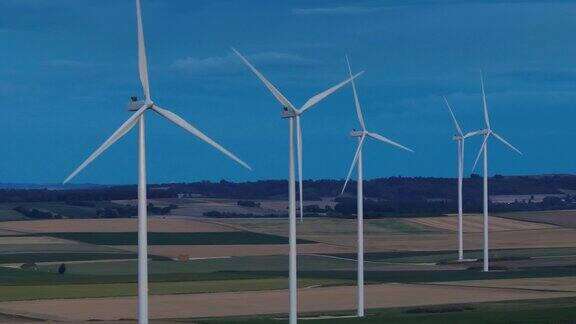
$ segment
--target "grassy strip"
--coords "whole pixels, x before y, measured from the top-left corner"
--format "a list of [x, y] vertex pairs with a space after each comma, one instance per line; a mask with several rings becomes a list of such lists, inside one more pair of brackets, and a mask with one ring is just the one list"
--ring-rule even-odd
[[[70, 298], [110, 297], [133, 296], [137, 295], [137, 283], [115, 283], [113, 284], [92, 284], [72, 285], [66, 284], [55, 286], [50, 285], [32, 286], [0, 286], [0, 301], [31, 300], [41, 299]], [[253, 291], [281, 289], [288, 289], [288, 281], [284, 278], [271, 278], [267, 279], [241, 279], [210, 281], [159, 282], [151, 282], [150, 287], [150, 293], [154, 295], [177, 294], [211, 293], [220, 292]], [[327, 279], [305, 279], [299, 281], [299, 287], [351, 284], [352, 281]]]
[[[137, 275], [90, 275], [68, 274], [60, 275], [56, 273], [37, 271], [28, 271], [17, 269], [0, 267], [0, 285], [4, 286], [25, 285], [52, 285], [75, 284], [94, 284], [117, 283], [133, 283], [137, 282]], [[236, 279], [250, 279], [273, 278], [273, 276], [257, 275], [238, 273], [215, 272], [211, 273], [173, 273], [151, 274], [149, 276], [150, 282], [167, 282], [190, 281], [231, 280]]]
[[[0, 254], [0, 263], [27, 263], [50, 262], [86, 261], [95, 260], [106, 260], [129, 259], [136, 259], [137, 255], [133, 253], [100, 253], [96, 252], [92, 253], [71, 252], [60, 253], [8, 253]], [[155, 259], [169, 259], [162, 257], [152, 257]]]
[[[148, 244], [153, 245], [238, 245], [271, 244], [288, 244], [288, 239], [285, 237], [268, 234], [234, 231], [236, 232], [216, 232], [194, 233], [175, 233], [153, 232], [148, 232]], [[63, 232], [61, 233], [43, 233], [44, 236], [50, 236], [65, 239], [100, 245], [137, 245], [137, 232]], [[298, 240], [298, 244], [307, 244], [316, 242], [306, 240]]]
[[[573, 323], [576, 315], [576, 298], [558, 298], [550, 299], [478, 303], [462, 305], [451, 305], [418, 307], [418, 312], [414, 312], [415, 308], [373, 309], [367, 311], [366, 317], [361, 319], [356, 317], [315, 319], [314, 323], [346, 324], [351, 323], [378, 324], [382, 323], [411, 324], [429, 323], [434, 324], [447, 324], [454, 323], [481, 324], [485, 323], [498, 324], [559, 323]], [[209, 319], [180, 319], [176, 322], [185, 323], [210, 324], [278, 324], [287, 323], [287, 320], [278, 320], [278, 318], [285, 318], [285, 314], [274, 316], [262, 316]], [[335, 312], [327, 314], [315, 313], [307, 316], [319, 316], [323, 315], [340, 316], [354, 316], [353, 312]]]
[[[365, 271], [365, 278], [368, 282], [375, 283], [383, 283], [394, 282], [407, 283], [430, 282], [462, 281], [471, 280], [502, 279], [525, 278], [556, 277], [574, 276], [574, 267], [542, 267], [536, 268], [507, 271], [494, 271], [486, 273], [480, 271], [468, 270], [448, 270], [426, 271]], [[298, 271], [299, 278], [314, 278], [354, 280], [357, 274], [356, 271]], [[241, 271], [230, 273], [243, 274], [257, 276], [264, 276], [277, 277], [282, 276], [287, 277], [287, 271]]]
[[[457, 252], [453, 251], [389, 251], [387, 252], [378, 252], [364, 253], [365, 260], [370, 261], [395, 262], [429, 262], [452, 261], [456, 260]], [[492, 259], [516, 257], [528, 258], [533, 257], [545, 257], [571, 255], [576, 256], [576, 248], [531, 248], [529, 249], [492, 249], [490, 254]], [[482, 258], [482, 250], [466, 250], [465, 258]], [[338, 253], [329, 255], [333, 256], [356, 259], [356, 253]]]

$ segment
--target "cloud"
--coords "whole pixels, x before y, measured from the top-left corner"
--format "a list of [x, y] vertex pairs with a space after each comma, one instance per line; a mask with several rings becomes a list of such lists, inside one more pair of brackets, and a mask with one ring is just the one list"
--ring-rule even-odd
[[[240, 60], [235, 54], [228, 54], [230, 55], [202, 58], [188, 57], [177, 59], [170, 65], [170, 69], [201, 75], [225, 75], [234, 74], [244, 70]], [[247, 56], [250, 61], [260, 67], [267, 66], [286, 66], [295, 67], [308, 66], [317, 63], [317, 61], [297, 55], [293, 54], [277, 52], [265, 52]]]
[[45, 66], [52, 67], [60, 68], [73, 69], [86, 69], [94, 67], [94, 64], [80, 61], [63, 59], [55, 59], [53, 60], [49, 60], [45, 62], [44, 63]]

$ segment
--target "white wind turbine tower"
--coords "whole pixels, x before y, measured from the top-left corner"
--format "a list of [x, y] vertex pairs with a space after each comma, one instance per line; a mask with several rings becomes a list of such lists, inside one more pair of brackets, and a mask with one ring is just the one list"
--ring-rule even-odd
[[304, 112], [342, 87], [363, 73], [363, 71], [310, 98], [303, 106], [298, 109], [271, 83], [241, 54], [237, 50], [232, 49], [261, 81], [281, 104], [282, 108], [281, 117], [289, 120], [289, 228], [289, 324], [295, 324], [297, 321], [297, 276], [296, 255], [297, 251], [296, 240], [296, 207], [294, 157], [294, 123], [296, 123], [296, 130], [300, 192], [300, 211], [302, 217], [302, 140], [300, 122], [300, 117]]
[[489, 118], [486, 98], [482, 73], [481, 71], [480, 76], [481, 86], [483, 101], [485, 128], [473, 133], [485, 136], [484, 140], [478, 154], [473, 167], [472, 170], [474, 170], [481, 155], [483, 152], [483, 163], [484, 161], [483, 170], [483, 219], [484, 223], [483, 230], [484, 241], [483, 254], [484, 261], [483, 262], [483, 272], [489, 272], [489, 240], [488, 207], [488, 139], [492, 136], [494, 137], [519, 154], [523, 155], [520, 151], [502, 137], [493, 131], [491, 127]]
[[[357, 317], [364, 317], [364, 241], [363, 234], [364, 230], [363, 221], [363, 177], [362, 154], [363, 145], [367, 136], [374, 139], [400, 148], [412, 152], [412, 150], [385, 137], [376, 133], [369, 132], [366, 128], [364, 119], [358, 97], [354, 80], [352, 80], [352, 87], [356, 111], [361, 130], [359, 131], [354, 130], [349, 134], [358, 139], [358, 145], [344, 185], [341, 194], [343, 194], [354, 168], [357, 163]], [[352, 71], [347, 57], [346, 58], [349, 72], [352, 77]]]
[[128, 106], [128, 110], [136, 112], [127, 120], [63, 182], [66, 183], [73, 178], [97, 157], [128, 132], [137, 123], [139, 124], [138, 147], [138, 323], [143, 324], [148, 323], [148, 271], [147, 264], [148, 260], [147, 245], [147, 206], [146, 183], [145, 136], [144, 112], [151, 110], [186, 130], [240, 164], [249, 169], [248, 165], [193, 126], [171, 111], [159, 107], [151, 100], [149, 87], [146, 56], [140, 5], [140, 0], [136, 0], [136, 9], [138, 37], [138, 57], [139, 73], [145, 99], [139, 101], [134, 96]]
[[465, 139], [478, 134], [478, 132], [471, 132], [464, 134], [452, 110], [450, 105], [445, 97], [443, 97], [446, 105], [450, 113], [454, 123], [456, 130], [457, 134], [453, 136], [453, 140], [457, 142], [458, 166], [458, 261], [464, 261], [463, 254], [463, 212], [462, 193], [463, 183], [464, 155]]

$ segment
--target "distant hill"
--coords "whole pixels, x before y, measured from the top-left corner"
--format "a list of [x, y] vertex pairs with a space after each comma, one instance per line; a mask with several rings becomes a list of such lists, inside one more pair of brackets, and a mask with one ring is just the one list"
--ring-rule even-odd
[[109, 187], [109, 185], [89, 184], [90, 183], [84, 184], [41, 184], [19, 183], [0, 183], [0, 189], [22, 189], [26, 190], [31, 189], [41, 189], [56, 190], [79, 189], [89, 189], [96, 188]]
[[[380, 217], [384, 215], [420, 215], [424, 214], [437, 215], [442, 213], [453, 212], [456, 208], [457, 189], [456, 178], [415, 177], [389, 177], [368, 180], [364, 182], [365, 210], [367, 216]], [[530, 210], [576, 209], [576, 175], [560, 174], [546, 175], [506, 176], [496, 175], [490, 178], [491, 210], [500, 212]], [[287, 180], [265, 180], [239, 183], [222, 180], [218, 182], [205, 181], [189, 183], [152, 184], [148, 186], [148, 198], [172, 198], [203, 197], [245, 200], [283, 200], [287, 198]], [[69, 206], [89, 201], [104, 201], [136, 199], [136, 185], [109, 186], [90, 185], [90, 184], [66, 186], [56, 185], [12, 185], [0, 190], [0, 203], [47, 202], [67, 202]], [[344, 180], [305, 180], [304, 185], [304, 197], [307, 202], [329, 197], [337, 202], [333, 212], [343, 215], [355, 214], [355, 181], [350, 182], [344, 195], [340, 196]], [[482, 177], [474, 174], [464, 180], [464, 206], [467, 212], [479, 212], [482, 208]]]

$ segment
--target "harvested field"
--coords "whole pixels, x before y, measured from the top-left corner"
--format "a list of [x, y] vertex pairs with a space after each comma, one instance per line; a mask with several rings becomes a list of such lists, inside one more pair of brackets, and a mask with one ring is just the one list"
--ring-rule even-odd
[[70, 241], [62, 239], [52, 237], [44, 236], [4, 236], [0, 238], [0, 245], [16, 245], [25, 244], [23, 245], [30, 244], [70, 244]]
[[[297, 224], [297, 232], [298, 238], [342, 246], [352, 246], [356, 241], [356, 221], [353, 219], [317, 218], [306, 218], [304, 222]], [[439, 233], [437, 229], [423, 225], [408, 222], [404, 219], [389, 218], [387, 219], [375, 219], [365, 220], [365, 236], [374, 238], [379, 237], [400, 234], [410, 234]], [[268, 217], [267, 219], [228, 219], [214, 220], [220, 224], [236, 228], [240, 230], [244, 230], [277, 235], [286, 236], [288, 229], [288, 221], [284, 218], [273, 219]]]
[[[28, 233], [69, 232], [125, 232], [136, 231], [137, 227], [137, 218], [125, 218], [123, 219], [68, 219], [46, 220], [20, 221], [0, 222], [0, 230], [7, 230]], [[178, 218], [162, 218], [150, 217], [148, 221], [148, 229], [152, 232], [227, 232], [234, 231], [234, 229], [224, 226], [216, 224], [192, 219]]]
[[[35, 244], [21, 243], [22, 241], [18, 241], [18, 244], [0, 244], [0, 253], [43, 253], [76, 252], [115, 252], [120, 250], [109, 247], [93, 245], [67, 241], [64, 243], [49, 243]], [[27, 239], [27, 237], [19, 237], [22, 238]]]
[[[490, 216], [489, 221], [491, 231], [508, 231], [529, 230], [554, 228], [557, 227], [553, 225], [533, 223], [529, 221], [517, 220], [498, 217]], [[406, 221], [413, 223], [446, 231], [457, 231], [457, 227], [458, 221], [456, 215], [451, 216], [433, 217], [426, 217], [410, 218]], [[483, 216], [479, 214], [468, 214], [463, 216], [463, 224], [464, 232], [469, 233], [483, 232]]]
[[480, 280], [457, 282], [448, 282], [436, 283], [439, 285], [449, 285], [469, 287], [501, 288], [520, 289], [525, 289], [546, 291], [569, 292], [576, 292], [576, 277], [555, 277], [553, 278], [531, 278], [509, 279]]
[[[184, 318], [262, 314], [285, 313], [287, 308], [288, 294], [286, 290], [228, 293], [194, 294], [150, 296], [150, 318]], [[507, 289], [430, 285], [414, 284], [381, 284], [366, 286], [366, 300], [368, 308], [415, 306], [454, 303], [467, 303], [472, 302], [551, 298], [576, 296], [576, 292], [547, 292], [518, 289]], [[59, 321], [112, 320], [135, 318], [136, 313], [136, 299], [132, 297], [110, 298], [63, 299], [7, 302], [0, 303], [0, 313], [33, 317]], [[324, 311], [347, 310], [355, 308], [355, 286], [316, 288], [299, 290], [300, 312]]]
[[555, 211], [546, 211], [524, 212], [512, 212], [508, 213], [496, 214], [500, 217], [517, 220], [539, 223], [548, 224], [559, 226], [572, 228], [576, 228], [576, 210], [559, 210]]
[[[261, 245], [161, 245], [149, 246], [149, 253], [155, 255], [175, 258], [182, 254], [186, 254], [191, 258], [226, 257], [231, 256], [252, 256], [275, 255], [283, 255], [288, 254], [288, 245], [266, 245]], [[298, 246], [298, 253], [331, 253], [352, 252], [354, 249], [324, 244], [304, 244]], [[137, 246], [113, 246], [113, 247], [133, 252], [137, 251]]]
[[[379, 235], [371, 234], [365, 235], [365, 252], [402, 251], [450, 251], [456, 248], [457, 240], [456, 233], [450, 234], [413, 234]], [[551, 229], [524, 231], [516, 231], [508, 232], [504, 231], [491, 233], [491, 239], [490, 243], [493, 250], [502, 249], [576, 247], [576, 230], [570, 229], [555, 228]], [[151, 254], [174, 258], [181, 254], [188, 254], [190, 258], [223, 257], [228, 256], [275, 255], [288, 253], [288, 245], [163, 245], [149, 247]], [[303, 244], [298, 246], [299, 253], [318, 254], [351, 253], [356, 252], [356, 234], [342, 234], [340, 235], [314, 235], [307, 236], [299, 234], [299, 237], [313, 239], [322, 243], [314, 244]], [[470, 233], [465, 236], [464, 245], [466, 249], [482, 249], [483, 245], [482, 233]], [[112, 246], [110, 247], [136, 252], [136, 246]]]
[[[572, 229], [556, 228], [546, 229], [523, 231], [491, 231], [490, 242], [491, 249], [500, 249], [535, 248], [560, 247], [576, 247], [576, 242], [573, 237], [576, 237], [576, 230]], [[457, 239], [456, 233], [451, 234], [421, 234], [409, 235], [367, 236], [365, 237], [367, 251], [375, 251], [373, 252], [396, 250], [412, 251], [419, 250], [423, 251], [446, 250], [456, 249]], [[465, 249], [482, 249], [483, 245], [483, 240], [482, 233], [469, 233], [463, 237]], [[350, 243], [354, 244], [353, 238], [356, 236], [350, 236]]]

